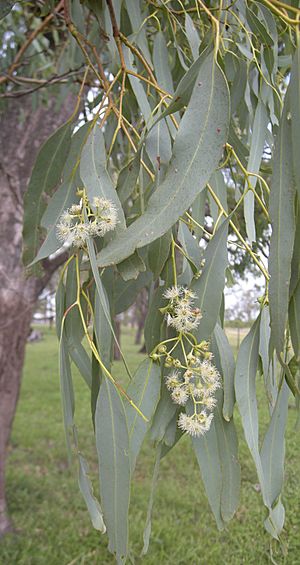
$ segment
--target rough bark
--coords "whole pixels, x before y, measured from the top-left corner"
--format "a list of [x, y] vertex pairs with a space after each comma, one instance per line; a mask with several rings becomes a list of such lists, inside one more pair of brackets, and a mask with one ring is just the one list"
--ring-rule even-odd
[[0, 218], [0, 537], [12, 528], [8, 515], [5, 493], [5, 468], [7, 448], [19, 395], [26, 343], [35, 304], [40, 293], [50, 279], [54, 271], [61, 262], [59, 258], [54, 261], [44, 261], [44, 275], [40, 278], [26, 276], [22, 263], [22, 242], [23, 198], [29, 176], [39, 147], [45, 140], [70, 114], [73, 107], [73, 99], [68, 98], [57, 112], [55, 109], [55, 100], [50, 100], [49, 105], [33, 110], [31, 99], [10, 103], [1, 117], [0, 146], [0, 193], [1, 197]]

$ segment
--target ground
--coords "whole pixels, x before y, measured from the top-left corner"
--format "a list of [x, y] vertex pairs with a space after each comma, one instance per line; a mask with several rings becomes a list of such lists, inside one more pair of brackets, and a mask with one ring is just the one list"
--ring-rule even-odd
[[[18, 534], [8, 536], [0, 545], [0, 565], [113, 565], [114, 561], [106, 549], [107, 539], [93, 529], [77, 486], [75, 470], [68, 467], [61, 412], [58, 372], [57, 342], [53, 330], [44, 330], [44, 341], [28, 345], [22, 390], [13, 432], [8, 464], [7, 481], [9, 508]], [[145, 444], [137, 466], [133, 488], [130, 519], [132, 563], [147, 565], [258, 565], [272, 562], [280, 564], [300, 565], [299, 515], [300, 501], [299, 477], [300, 473], [299, 436], [294, 428], [296, 413], [291, 400], [287, 438], [286, 480], [283, 499], [286, 509], [286, 522], [282, 547], [272, 544], [270, 554], [270, 541], [263, 527], [264, 511], [257, 483], [256, 473], [242, 435], [238, 417], [236, 417], [239, 432], [242, 467], [242, 489], [239, 510], [225, 532], [218, 532], [204, 493], [198, 468], [187, 437], [162, 461], [153, 514], [151, 543], [148, 555], [141, 560], [142, 534], [146, 512], [155, 451], [149, 442]], [[81, 449], [88, 458], [93, 476], [96, 477], [96, 460], [90, 423], [88, 390], [79, 375], [75, 374], [76, 402], [76, 415]], [[131, 367], [135, 368], [142, 358], [129, 330], [124, 330], [123, 345]], [[266, 426], [268, 419], [262, 388], [259, 384], [262, 429]], [[121, 363], [115, 363], [115, 374], [121, 379], [123, 370]], [[231, 329], [230, 338], [234, 347], [237, 335]]]

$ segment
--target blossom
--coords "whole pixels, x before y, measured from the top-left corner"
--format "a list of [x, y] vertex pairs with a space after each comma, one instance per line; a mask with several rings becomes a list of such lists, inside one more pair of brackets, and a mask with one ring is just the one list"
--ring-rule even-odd
[[70, 208], [68, 212], [69, 212], [69, 214], [73, 215], [77, 215], [81, 213], [82, 207], [81, 209], [81, 205], [73, 204]]
[[70, 226], [62, 221], [61, 222], [57, 224], [56, 229], [57, 238], [64, 243], [68, 241], [68, 240], [71, 236], [71, 230]]
[[182, 406], [185, 405], [189, 397], [189, 395], [185, 387], [180, 386], [176, 386], [178, 387], [175, 387], [171, 395], [171, 397], [174, 402], [174, 403], [178, 404]]
[[199, 365], [201, 377], [206, 384], [209, 385], [210, 390], [215, 390], [220, 387], [220, 376], [218, 371], [214, 365], [210, 362], [210, 361], [206, 360], [204, 361], [199, 363]]
[[168, 390], [172, 390], [180, 384], [179, 373], [178, 371], [174, 371], [168, 375], [165, 380], [166, 381], [166, 385], [168, 389]]
[[165, 291], [163, 295], [164, 298], [172, 300], [180, 297], [184, 290], [184, 287], [177, 286], [173, 286]]
[[64, 211], [61, 215], [58, 223], [56, 227], [57, 238], [64, 243], [78, 247], [84, 247], [88, 237], [102, 237], [109, 231], [115, 229], [117, 222], [117, 211], [114, 205], [110, 200], [104, 198], [96, 197], [92, 201], [96, 209], [96, 213], [92, 213], [88, 207], [88, 219], [84, 220], [82, 212], [82, 204], [73, 204], [69, 209]]
[[208, 414], [204, 411], [194, 414], [190, 416], [186, 414], [182, 413], [179, 415], [178, 422], [178, 427], [190, 435], [194, 437], [199, 437], [201, 436], [210, 429], [211, 422], [213, 418], [213, 414]]
[[118, 220], [117, 217], [117, 210], [113, 202], [107, 199], [100, 197], [93, 197], [93, 205], [96, 209], [95, 219], [97, 228], [96, 231], [96, 235], [102, 236], [109, 231], [115, 229]]

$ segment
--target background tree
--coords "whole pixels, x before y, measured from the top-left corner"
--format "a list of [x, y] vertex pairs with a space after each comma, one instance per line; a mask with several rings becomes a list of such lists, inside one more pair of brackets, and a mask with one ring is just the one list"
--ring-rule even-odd
[[[71, 252], [62, 272], [57, 295], [57, 326], [59, 337], [64, 416], [68, 442], [78, 457], [81, 487], [95, 528], [108, 531], [109, 547], [121, 564], [127, 557], [127, 520], [131, 474], [147, 429], [157, 445], [157, 463], [180, 438], [183, 430], [189, 432], [212, 510], [220, 530], [233, 515], [237, 506], [240, 475], [233, 411], [236, 398], [248, 445], [255, 463], [268, 516], [264, 526], [277, 539], [283, 527], [284, 510], [280, 497], [283, 480], [284, 434], [289, 394], [299, 395], [295, 372], [299, 350], [299, 276], [296, 222], [298, 215], [299, 174], [297, 153], [299, 84], [298, 7], [280, 2], [198, 2], [192, 7], [181, 2], [105, 2], [63, 2], [55, 8], [56, 17], [48, 15], [49, 3], [39, 2], [40, 13], [29, 4], [29, 22], [38, 14], [41, 20], [25, 44], [50, 20], [55, 22], [55, 31], [46, 37], [51, 48], [58, 46], [60, 72], [53, 80], [64, 81], [67, 73], [79, 73], [78, 101], [69, 119], [55, 133], [39, 153], [25, 199], [24, 261], [37, 276], [39, 262], [59, 251], [63, 240]], [[260, 312], [239, 351], [236, 367], [223, 329], [225, 269], [228, 275], [228, 248], [238, 264], [254, 264], [266, 280]], [[111, 319], [131, 306], [139, 290], [149, 287], [150, 305], [144, 328], [147, 355], [126, 390], [115, 380], [111, 370], [112, 343], [117, 341]], [[101, 508], [92, 493], [86, 463], [78, 449], [70, 359], [74, 360], [91, 391], [92, 414], [99, 460]], [[255, 390], [256, 367], [263, 371], [265, 384], [278, 383], [269, 398], [271, 419], [260, 450]], [[2, 81], [11, 85], [5, 97], [21, 96], [18, 53]], [[217, 389], [221, 373], [224, 387], [214, 396], [200, 392], [210, 378]], [[291, 352], [285, 332], [288, 317], [293, 348]], [[209, 339], [216, 366], [207, 364]], [[145, 552], [149, 542], [150, 522], [145, 533]], [[77, 119], [80, 100], [83, 105], [83, 117]], [[271, 222], [272, 234], [269, 254], [267, 248]], [[43, 79], [42, 87], [50, 86], [52, 79]], [[10, 17], [23, 17], [24, 13], [17, 10]], [[83, 339], [91, 353], [91, 358], [82, 345]], [[78, 66], [70, 67], [70, 55]], [[46, 206], [45, 193], [52, 198]], [[191, 387], [184, 381], [191, 377]]]

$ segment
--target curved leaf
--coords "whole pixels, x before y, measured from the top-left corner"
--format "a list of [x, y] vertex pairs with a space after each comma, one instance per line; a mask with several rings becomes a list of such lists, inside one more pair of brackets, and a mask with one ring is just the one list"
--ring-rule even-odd
[[93, 197], [102, 197], [111, 200], [117, 209], [118, 221], [116, 228], [116, 232], [123, 232], [125, 227], [125, 220], [124, 213], [118, 195], [107, 170], [106, 163], [106, 153], [103, 135], [99, 125], [96, 123], [89, 135], [82, 151], [80, 163], [80, 175], [87, 192], [89, 200], [92, 204]]
[[203, 339], [209, 339], [218, 319], [225, 282], [225, 270], [228, 263], [227, 244], [228, 218], [221, 225], [213, 237], [208, 244], [204, 254], [205, 263], [201, 276], [197, 279], [193, 280], [191, 287], [198, 297], [195, 303], [202, 312], [202, 317], [199, 326], [195, 331], [195, 335], [200, 342]]
[[145, 213], [128, 228], [125, 235], [115, 238], [100, 254], [98, 260], [99, 265], [104, 266], [119, 262], [133, 253], [136, 248], [142, 247], [160, 237], [176, 222], [178, 218], [192, 203], [197, 195], [204, 187], [215, 169], [222, 154], [223, 146], [227, 136], [229, 103], [228, 88], [223, 74], [214, 59], [210, 54], [201, 66], [197, 81], [189, 104], [181, 122], [174, 144], [172, 159], [164, 181], [151, 196]]
[[34, 165], [29, 183], [25, 196], [24, 207], [25, 212], [23, 233], [24, 245], [23, 260], [25, 265], [29, 265], [37, 255], [40, 244], [40, 222], [46, 206], [45, 196], [59, 183], [69, 150], [71, 141], [71, 123], [66, 123], [55, 131], [44, 144], [39, 152]]
[[142, 443], [148, 429], [157, 405], [160, 396], [161, 380], [161, 371], [160, 366], [154, 363], [151, 359], [147, 358], [141, 363], [129, 385], [127, 392], [130, 397], [149, 421], [145, 422], [137, 412], [128, 402], [126, 405], [126, 410], [128, 425], [130, 444], [131, 468], [133, 472], [135, 465], [136, 459], [140, 450]]
[[104, 378], [101, 385], [96, 407], [95, 422], [96, 444], [99, 462], [100, 489], [103, 512], [109, 540], [109, 550], [116, 555], [118, 563], [125, 563], [128, 549], [128, 515], [130, 491], [130, 473], [129, 440], [125, 410], [122, 400], [115, 387], [108, 379]]
[[294, 201], [295, 191], [291, 145], [292, 147], [291, 124], [289, 117], [289, 89], [286, 95], [280, 127], [275, 145], [274, 163], [270, 197], [270, 214], [272, 226], [272, 234], [270, 244], [269, 269], [271, 277], [269, 287], [269, 295], [271, 326], [271, 338], [278, 354], [283, 351], [285, 327], [287, 318], [289, 295], [289, 285], [291, 274], [291, 263], [293, 251], [295, 228], [295, 220]]

